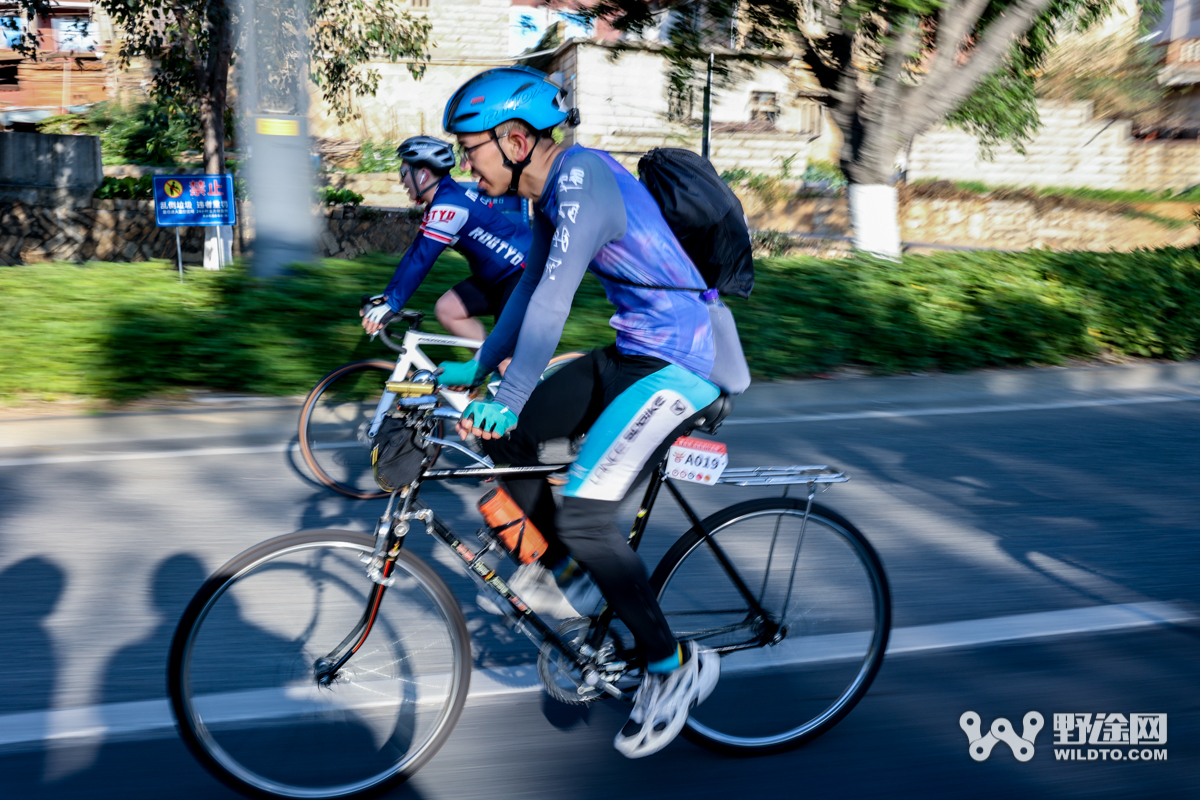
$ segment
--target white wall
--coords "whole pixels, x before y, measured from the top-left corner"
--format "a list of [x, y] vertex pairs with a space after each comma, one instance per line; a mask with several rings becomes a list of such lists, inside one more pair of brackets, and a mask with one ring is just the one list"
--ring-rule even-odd
[[976, 138], [960, 130], [940, 127], [918, 137], [914, 142], [909, 160], [908, 180], [943, 179], [983, 182], [992, 185], [1111, 188], [1126, 188], [1132, 140], [1129, 122], [1093, 119], [1091, 102], [1065, 103], [1039, 103], [1043, 127], [1027, 146], [1025, 156], [1006, 145], [996, 149], [994, 160], [982, 159]]

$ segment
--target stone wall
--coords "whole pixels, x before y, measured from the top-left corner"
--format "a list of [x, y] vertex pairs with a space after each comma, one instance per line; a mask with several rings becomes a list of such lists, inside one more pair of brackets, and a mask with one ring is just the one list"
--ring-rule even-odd
[[1133, 138], [1130, 121], [1095, 119], [1091, 102], [1040, 102], [1042, 126], [1022, 155], [1010, 146], [996, 147], [992, 161], [982, 158], [976, 138], [962, 131], [941, 126], [915, 139], [908, 157], [908, 180], [935, 179], [978, 181], [995, 186], [1081, 187], [1124, 190], [1177, 191], [1200, 184], [1200, 140], [1148, 141]]
[[[908, 191], [902, 196], [900, 210], [902, 240], [911, 245], [932, 244], [1007, 250], [1042, 248], [1055, 250], [1130, 251], [1134, 249], [1192, 245], [1200, 241], [1200, 234], [1192, 224], [1169, 228], [1138, 212], [1187, 221], [1193, 206], [1182, 203], [1156, 203], [1123, 208], [1092, 203], [1004, 197], [914, 197]], [[845, 197], [797, 198], [766, 208], [752, 196], [742, 198], [753, 229], [799, 232], [808, 236], [837, 238], [850, 236], [848, 210]]]
[[[89, 205], [72, 208], [61, 206], [42, 206], [18, 202], [0, 203], [0, 263], [6, 265], [54, 260], [81, 262], [92, 260], [111, 261], [142, 261], [154, 258], [176, 259], [174, 228], [156, 228], [152, 202], [129, 200], [92, 200]], [[181, 230], [181, 244], [185, 262], [202, 260], [203, 232], [199, 227]], [[235, 253], [241, 249], [235, 236]]]
[[[157, 228], [151, 200], [93, 200], [85, 207], [42, 206], [17, 202], [0, 203], [0, 264], [7, 265], [55, 260], [70, 261], [141, 261], [158, 258], [176, 261], [175, 228]], [[399, 253], [407, 249], [420, 226], [406, 211], [390, 212], [373, 209], [324, 208], [319, 219], [318, 256], [350, 258], [372, 251]], [[234, 232], [233, 249], [235, 256], [249, 255], [253, 239], [253, 210], [249, 203], [242, 203], [238, 214], [239, 224]], [[200, 264], [203, 259], [203, 228], [181, 228], [181, 248], [184, 264]]]

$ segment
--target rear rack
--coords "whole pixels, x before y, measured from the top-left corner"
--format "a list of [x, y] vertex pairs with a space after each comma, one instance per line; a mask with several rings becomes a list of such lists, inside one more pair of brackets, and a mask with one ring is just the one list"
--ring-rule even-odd
[[739, 468], [726, 469], [718, 479], [717, 483], [741, 486], [762, 485], [833, 483], [847, 482], [849, 478], [845, 473], [826, 465], [818, 465], [806, 466], [795, 465], [791, 466]]

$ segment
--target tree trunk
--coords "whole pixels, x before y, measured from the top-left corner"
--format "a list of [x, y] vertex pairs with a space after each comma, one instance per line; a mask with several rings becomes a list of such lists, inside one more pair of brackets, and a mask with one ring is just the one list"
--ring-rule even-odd
[[[222, 175], [226, 173], [225, 148], [225, 113], [227, 104], [229, 72], [234, 43], [232, 19], [227, 6], [220, 4], [217, 9], [214, 22], [210, 30], [211, 39], [205, 65], [196, 69], [200, 104], [199, 113], [202, 135], [205, 174]], [[205, 227], [204, 268], [218, 271], [231, 260], [233, 229], [229, 226]]]

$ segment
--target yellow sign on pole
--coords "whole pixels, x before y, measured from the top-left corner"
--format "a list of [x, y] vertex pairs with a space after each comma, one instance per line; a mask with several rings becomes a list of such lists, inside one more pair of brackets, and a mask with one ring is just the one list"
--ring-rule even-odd
[[291, 119], [258, 118], [256, 121], [256, 132], [262, 135], [283, 136], [299, 136], [299, 126], [298, 121]]

